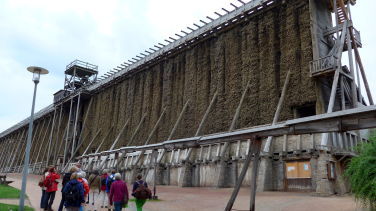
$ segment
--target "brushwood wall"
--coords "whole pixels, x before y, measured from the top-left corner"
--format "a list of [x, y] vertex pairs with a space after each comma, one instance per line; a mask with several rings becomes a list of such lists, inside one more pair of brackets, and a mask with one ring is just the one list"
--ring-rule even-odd
[[[87, 144], [98, 130], [102, 131], [97, 139], [102, 140], [108, 131], [113, 128], [104, 144], [103, 151], [110, 147], [126, 121], [129, 123], [116, 147], [129, 145], [130, 139], [145, 114], [145, 120], [141, 125], [141, 129], [134, 137], [133, 145], [143, 145], [152, 130], [164, 108], [166, 112], [159, 126], [150, 143], [157, 143], [167, 139], [185, 104], [189, 99], [187, 111], [183, 115], [173, 139], [194, 136], [202, 118], [212, 99], [214, 93], [218, 91], [218, 97], [205, 123], [201, 134], [205, 134], [228, 131], [232, 120], [248, 81], [250, 81], [250, 88], [246, 94], [236, 128], [241, 128], [264, 124], [271, 123], [273, 118], [288, 69], [292, 71], [288, 92], [281, 114], [280, 121], [293, 118], [293, 107], [316, 101], [316, 97], [314, 81], [309, 77], [309, 63], [312, 59], [312, 43], [310, 27], [310, 17], [308, 0], [288, 0], [271, 9], [253, 16], [224, 32], [210, 37], [191, 48], [161, 60], [148, 68], [131, 75], [122, 81], [96, 93], [92, 98], [92, 104], [82, 136], [86, 138], [80, 152], [86, 148]], [[95, 148], [100, 144], [98, 140], [91, 147]]]

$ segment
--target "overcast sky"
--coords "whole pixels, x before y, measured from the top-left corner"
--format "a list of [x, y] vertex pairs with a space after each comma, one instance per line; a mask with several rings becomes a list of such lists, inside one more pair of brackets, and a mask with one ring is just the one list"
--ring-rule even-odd
[[[223, 7], [231, 10], [230, 2], [240, 6], [238, 1], [220, 0], [122, 0], [109, 0], [105, 1], [89, 0], [69, 0], [61, 1], [39, 0], [0, 0], [0, 132], [10, 127], [30, 115], [33, 84], [31, 80], [31, 73], [26, 71], [26, 67], [33, 65], [44, 67], [51, 73], [42, 77], [38, 89], [36, 105], [36, 111], [52, 103], [54, 93], [63, 87], [65, 66], [75, 59], [79, 59], [98, 65], [100, 73], [104, 73], [148, 48], [187, 27], [207, 16], [216, 17], [213, 12], [218, 11]], [[370, 0], [357, 1], [358, 3], [352, 10], [355, 27], [361, 31], [363, 47], [361, 54], [371, 88], [371, 90], [376, 90], [376, 59], [372, 51], [376, 46], [376, 31], [372, 27], [372, 21], [376, 19], [376, 14]]]

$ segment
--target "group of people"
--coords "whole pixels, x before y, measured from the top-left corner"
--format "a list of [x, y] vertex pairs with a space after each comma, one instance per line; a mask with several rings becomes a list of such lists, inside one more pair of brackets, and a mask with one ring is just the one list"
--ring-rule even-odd
[[[82, 165], [78, 164], [70, 169], [69, 172], [65, 173], [62, 179], [62, 186], [61, 191], [62, 197], [58, 211], [62, 211], [65, 207], [65, 211], [83, 211], [87, 205], [91, 203], [93, 205], [97, 204], [100, 208], [104, 208], [109, 210], [120, 211], [128, 205], [129, 198], [129, 194], [126, 182], [123, 181], [120, 173], [116, 173], [116, 170], [111, 170], [111, 173], [104, 169], [101, 175], [96, 171], [92, 172], [88, 178], [86, 178], [86, 173], [80, 169]], [[58, 191], [58, 187], [60, 176], [56, 171], [55, 167], [52, 166], [45, 169], [39, 183], [42, 190], [42, 194], [40, 206], [41, 210], [51, 211], [53, 202], [54, 202], [56, 191]], [[146, 182], [142, 180], [142, 176], [138, 175], [132, 189], [132, 194], [135, 198], [135, 202], [137, 211], [142, 211], [142, 208], [147, 199], [151, 198], [151, 192]]]

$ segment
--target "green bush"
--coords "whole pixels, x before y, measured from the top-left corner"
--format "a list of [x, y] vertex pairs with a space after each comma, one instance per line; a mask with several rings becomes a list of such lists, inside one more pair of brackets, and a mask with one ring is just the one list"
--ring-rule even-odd
[[4, 199], [5, 198], [19, 198], [20, 194], [20, 190], [17, 189], [7, 185], [0, 185], [0, 198]]
[[370, 138], [371, 142], [362, 144], [358, 148], [359, 156], [352, 158], [345, 173], [346, 176], [349, 180], [353, 194], [354, 194], [356, 199], [366, 206], [372, 209], [376, 209], [376, 134], [374, 131]]

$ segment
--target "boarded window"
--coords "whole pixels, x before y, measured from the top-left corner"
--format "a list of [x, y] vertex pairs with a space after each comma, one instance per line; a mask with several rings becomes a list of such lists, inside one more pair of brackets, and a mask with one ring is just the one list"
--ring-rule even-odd
[[291, 162], [286, 162], [286, 177], [287, 179], [302, 178], [311, 178], [311, 169], [310, 162], [308, 161], [293, 161]]
[[335, 167], [335, 163], [333, 162], [329, 162], [327, 165], [328, 179], [334, 180], [336, 178]]

